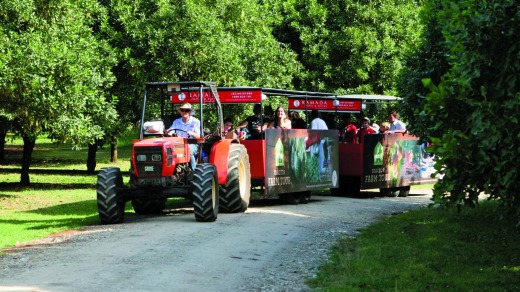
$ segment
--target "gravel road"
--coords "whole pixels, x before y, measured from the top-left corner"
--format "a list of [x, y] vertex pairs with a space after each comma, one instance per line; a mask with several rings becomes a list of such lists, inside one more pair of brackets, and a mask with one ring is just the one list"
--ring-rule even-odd
[[48, 238], [28, 247], [11, 250], [4, 256], [0, 256], [0, 291], [311, 291], [304, 281], [316, 273], [318, 265], [327, 259], [329, 249], [338, 237], [354, 237], [363, 228], [382, 215], [397, 213], [428, 204], [431, 197], [431, 191], [412, 188], [411, 196], [404, 198], [351, 198], [330, 196], [326, 193], [312, 196], [310, 203], [303, 205], [285, 205], [270, 199], [254, 200], [246, 212], [237, 214], [219, 214], [217, 221], [210, 223], [196, 223], [191, 209], [172, 209], [163, 216], [139, 216], [129, 213], [124, 224], [88, 227], [81, 231]]

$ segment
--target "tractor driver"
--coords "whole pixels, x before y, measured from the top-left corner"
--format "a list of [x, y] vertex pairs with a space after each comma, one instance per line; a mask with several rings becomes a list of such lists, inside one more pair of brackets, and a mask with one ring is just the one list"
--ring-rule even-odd
[[[177, 108], [180, 114], [182, 116], [174, 121], [167, 131], [167, 133], [170, 137], [174, 132], [179, 136], [187, 138], [197, 138], [197, 139], [201, 137], [200, 130], [200, 120], [199, 120], [191, 115], [195, 112], [194, 111], [190, 103], [186, 103]], [[189, 144], [190, 152], [190, 165], [193, 171], [195, 170], [196, 164], [196, 160], [195, 158], [198, 151], [198, 144]]]

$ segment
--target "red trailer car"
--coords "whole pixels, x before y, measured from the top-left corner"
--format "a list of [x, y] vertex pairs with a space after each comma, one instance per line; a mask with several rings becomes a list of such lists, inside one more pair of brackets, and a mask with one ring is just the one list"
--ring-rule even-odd
[[[391, 196], [407, 196], [411, 185], [418, 184], [434, 183], [438, 179], [431, 176], [434, 172], [433, 163], [433, 157], [425, 151], [425, 145], [419, 142], [419, 138], [405, 133], [383, 134], [367, 134], [360, 137], [356, 144], [348, 141], [341, 139], [341, 131], [338, 145], [339, 181], [338, 188], [331, 188], [332, 194], [345, 195], [358, 195], [360, 190], [379, 188], [382, 195]], [[360, 114], [364, 104], [378, 102], [397, 102], [399, 98], [390, 96], [364, 95], [348, 95], [342, 96], [311, 98], [289, 98], [289, 110], [311, 110], [315, 109], [324, 112], [333, 112], [337, 114], [346, 113]]]

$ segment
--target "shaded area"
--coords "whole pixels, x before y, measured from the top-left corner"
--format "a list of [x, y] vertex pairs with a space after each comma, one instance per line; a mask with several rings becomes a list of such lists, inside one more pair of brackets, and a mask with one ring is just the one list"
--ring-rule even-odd
[[[62, 183], [64, 184], [56, 183], [31, 183], [30, 186], [25, 186], [19, 183], [10, 183], [2, 182], [0, 185], [0, 190], [20, 191], [29, 190], [57, 190], [80, 189], [96, 189], [96, 184], [78, 183]], [[7, 194], [0, 194], [0, 197], [5, 196], [10, 196]]]
[[[98, 171], [90, 172], [86, 170], [78, 170], [56, 169], [50, 169], [46, 168], [44, 169], [34, 168], [30, 168], [29, 170], [29, 174], [38, 174], [61, 175], [97, 175]], [[20, 168], [0, 168], [0, 173], [14, 173], [18, 174], [22, 171], [21, 170]], [[122, 171], [120, 172], [124, 175], [128, 175], [128, 171]]]

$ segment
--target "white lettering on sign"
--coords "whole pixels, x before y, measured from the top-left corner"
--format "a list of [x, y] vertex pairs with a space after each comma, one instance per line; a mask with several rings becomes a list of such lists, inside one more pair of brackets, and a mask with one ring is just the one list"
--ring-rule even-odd
[[386, 174], [382, 173], [384, 174], [380, 174], [366, 175], [364, 178], [364, 182], [367, 183], [371, 183], [389, 181], [391, 180], [390, 174]]
[[154, 170], [154, 166], [145, 166], [144, 170], [148, 172], [153, 172]]
[[273, 178], [268, 178], [268, 186], [274, 186], [285, 185], [289, 185], [291, 184], [291, 180], [290, 177], [275, 177]]

